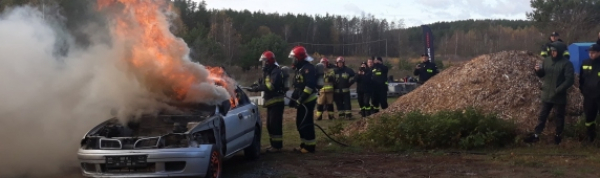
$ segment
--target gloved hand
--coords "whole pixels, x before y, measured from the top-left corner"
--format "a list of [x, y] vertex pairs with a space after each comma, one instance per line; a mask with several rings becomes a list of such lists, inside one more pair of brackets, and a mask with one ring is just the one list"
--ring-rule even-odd
[[263, 84], [263, 79], [261, 77], [258, 82], [259, 83], [254, 83], [258, 85], [259, 84]]
[[301, 103], [299, 102], [304, 102], [310, 95], [303, 92], [302, 95], [301, 93], [299, 98], [298, 96], [298, 102]]
[[259, 90], [259, 86], [256, 82], [255, 84], [251, 85], [249, 89], [247, 89], [248, 91], [253, 92], [258, 92]]

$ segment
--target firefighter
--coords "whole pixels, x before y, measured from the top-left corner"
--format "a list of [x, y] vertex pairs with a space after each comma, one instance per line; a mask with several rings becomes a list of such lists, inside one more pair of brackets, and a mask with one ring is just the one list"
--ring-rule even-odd
[[334, 72], [335, 74], [334, 91], [335, 89], [334, 98], [336, 103], [338, 114], [339, 119], [345, 118], [350, 119], [352, 118], [351, 108], [351, 104], [350, 87], [355, 81], [354, 76], [355, 78], [355, 72], [351, 69], [345, 66], [345, 59], [341, 56], [336, 59], [336, 63], [337, 67]]
[[270, 51], [265, 51], [259, 59], [263, 64], [263, 81], [253, 85], [248, 91], [255, 92], [264, 92], [264, 102], [263, 107], [267, 107], [267, 129], [270, 136], [270, 141], [271, 147], [266, 150], [266, 152], [271, 153], [280, 152], [282, 148], [282, 126], [284, 110], [285, 107], [284, 100], [285, 89], [283, 75], [282, 71], [277, 64], [274, 53]]
[[593, 44], [588, 50], [590, 58], [584, 61], [583, 62], [580, 71], [579, 78], [580, 90], [584, 98], [584, 103], [583, 103], [586, 120], [585, 124], [587, 128], [588, 140], [589, 142], [593, 142], [596, 136], [596, 119], [600, 106], [600, 86], [600, 44]]
[[541, 98], [542, 100], [542, 106], [538, 118], [538, 123], [535, 128], [535, 132], [524, 140], [526, 143], [531, 143], [539, 141], [539, 135], [543, 132], [548, 116], [553, 108], [556, 112], [556, 118], [555, 123], [556, 127], [554, 139], [557, 146], [562, 140], [562, 134], [564, 127], [564, 123], [567, 100], [567, 89], [573, 85], [574, 81], [574, 69], [572, 63], [562, 55], [564, 51], [557, 47], [551, 46], [551, 56], [544, 59], [542, 65], [536, 65], [534, 69], [537, 76], [543, 79], [542, 94]]
[[361, 65], [356, 77], [357, 89], [358, 102], [360, 107], [361, 107], [360, 113], [362, 117], [366, 117], [370, 115], [371, 113], [371, 109], [370, 100], [372, 93], [373, 90], [371, 89], [373, 84], [372, 85], [371, 78], [371, 72], [367, 66], [367, 62], [362, 62]]
[[435, 63], [433, 63], [429, 60], [429, 56], [427, 54], [423, 54], [421, 55], [422, 59], [422, 63], [418, 64], [415, 68], [413, 74], [420, 77], [419, 78], [418, 84], [423, 84], [428, 80], [434, 76], [439, 73], [439, 71]]
[[310, 63], [313, 59], [308, 54], [305, 48], [301, 46], [298, 46], [293, 48], [288, 57], [293, 59], [293, 66], [295, 70], [295, 77], [293, 87], [294, 87], [294, 91], [292, 95], [292, 101], [290, 101], [290, 107], [294, 107], [297, 108], [296, 121], [297, 128], [299, 132], [302, 143], [300, 144], [300, 148], [295, 148], [294, 151], [302, 153], [314, 153], [315, 151], [316, 143], [314, 125], [314, 110], [317, 98], [317, 88], [316, 83], [317, 77], [315, 69], [315, 66]]
[[376, 113], [379, 112], [379, 108], [384, 109], [388, 107], [387, 99], [388, 85], [387, 77], [388, 71], [388, 67], [383, 64], [381, 56], [376, 58], [372, 57], [369, 61], [372, 61], [373, 65], [371, 72], [374, 89], [372, 99], [372, 113]]
[[561, 54], [568, 59], [570, 58], [570, 53], [568, 52], [568, 48], [557, 32], [552, 32], [550, 36], [549, 37], [550, 42], [549, 42], [544, 45], [542, 50], [540, 54], [543, 57], [548, 57], [548, 56], [551, 51], [550, 49], [553, 45], [558, 50], [563, 51], [565, 51]]
[[325, 109], [326, 108], [328, 112], [328, 119], [330, 120], [334, 119], [334, 115], [333, 98], [334, 92], [333, 83], [335, 79], [334, 70], [335, 66], [329, 64], [328, 59], [322, 58], [319, 64], [318, 63], [317, 71], [323, 71], [321, 72], [317, 72], [319, 76], [319, 80], [322, 81], [322, 86], [319, 91], [319, 96], [317, 102], [317, 113], [316, 111], [317, 120], [322, 120], [322, 116]]

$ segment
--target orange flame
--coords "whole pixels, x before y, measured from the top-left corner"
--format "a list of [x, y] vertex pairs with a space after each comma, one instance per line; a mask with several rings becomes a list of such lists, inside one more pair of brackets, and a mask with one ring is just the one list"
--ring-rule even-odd
[[[179, 101], [187, 100], [186, 98], [190, 92], [199, 92], [193, 91], [193, 86], [203, 83], [210, 83], [218, 85], [226, 89], [228, 97], [232, 96], [234, 87], [233, 80], [226, 76], [222, 68], [218, 68], [204, 67], [188, 60], [189, 49], [183, 40], [174, 36], [169, 29], [168, 18], [166, 14], [171, 8], [171, 4], [164, 0], [98, 0], [98, 10], [107, 11], [115, 24], [110, 27], [115, 39], [123, 43], [128, 56], [125, 59], [129, 65], [130, 69], [141, 82], [152, 91], [157, 92], [161, 92]], [[233, 107], [237, 102], [230, 99]], [[208, 95], [211, 93], [205, 92], [204, 95]]]

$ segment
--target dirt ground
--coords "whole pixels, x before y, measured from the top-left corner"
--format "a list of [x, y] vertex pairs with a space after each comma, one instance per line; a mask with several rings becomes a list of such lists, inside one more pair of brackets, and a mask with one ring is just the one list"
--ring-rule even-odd
[[[344, 148], [336, 145], [327, 139], [321, 132], [317, 130], [318, 150], [316, 154], [301, 155], [290, 151], [300, 142], [294, 123], [295, 110], [286, 108], [284, 128], [284, 152], [275, 154], [263, 154], [258, 161], [245, 161], [241, 155], [227, 160], [224, 165], [224, 177], [229, 178], [300, 178], [339, 177], [362, 178], [407, 177], [435, 177], [445, 178], [468, 177], [525, 177], [529, 178], [568, 177], [573, 178], [582, 177], [600, 177], [600, 172], [596, 171], [600, 164], [600, 154], [597, 152], [598, 148], [580, 147], [558, 147], [545, 143], [539, 145], [519, 147], [473, 154], [459, 153], [453, 153], [446, 151], [391, 153], [375, 152], [356, 147]], [[50, 178], [82, 178], [78, 168], [73, 168], [60, 175], [51, 175]], [[326, 129], [340, 123], [347, 123], [351, 121], [333, 121], [326, 120], [315, 122]], [[268, 147], [268, 134], [264, 128], [262, 143], [264, 148]], [[564, 157], [556, 155], [570, 154]]]
[[[224, 177], [230, 178], [283, 178], [336, 177], [373, 178], [396, 177], [439, 177], [443, 178], [468, 177], [505, 177], [509, 178], [518, 177], [537, 177], [541, 178], [556, 177], [600, 177], [600, 173], [596, 171], [598, 167], [598, 160], [591, 160], [587, 158], [535, 156], [505, 156], [471, 155], [433, 154], [395, 154], [373, 153], [343, 153], [321, 152], [304, 156], [289, 152], [275, 154], [263, 155], [259, 161], [246, 161], [240, 155], [225, 162], [224, 171]], [[74, 167], [73, 172], [55, 177], [77, 178], [81, 177]]]

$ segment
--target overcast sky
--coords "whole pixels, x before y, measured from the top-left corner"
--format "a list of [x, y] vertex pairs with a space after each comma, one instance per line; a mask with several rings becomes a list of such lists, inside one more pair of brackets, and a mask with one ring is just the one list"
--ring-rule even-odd
[[330, 13], [338, 15], [359, 16], [363, 13], [370, 13], [374, 15], [378, 18], [385, 18], [389, 21], [396, 21], [400, 19], [404, 19], [407, 26], [416, 26], [441, 21], [446, 21], [470, 19], [526, 19], [526, 12], [531, 11], [529, 0], [205, 0], [209, 9], [218, 9], [229, 8], [237, 10], [247, 9], [251, 11], [255, 11], [260, 10], [266, 12], [320, 14]]

